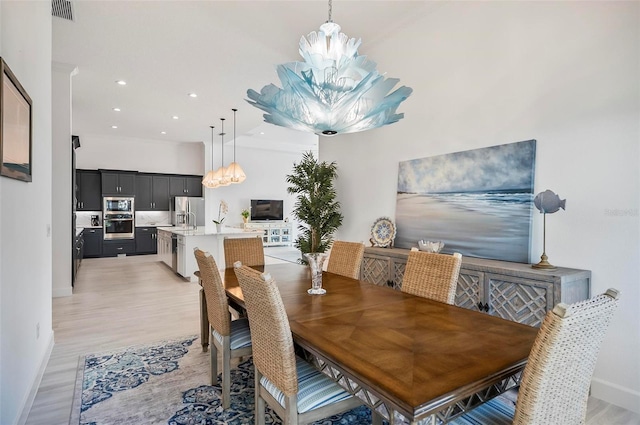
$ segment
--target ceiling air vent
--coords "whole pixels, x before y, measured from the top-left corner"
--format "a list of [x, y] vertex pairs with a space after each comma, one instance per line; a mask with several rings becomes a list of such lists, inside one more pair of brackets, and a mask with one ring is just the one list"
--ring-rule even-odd
[[54, 16], [72, 21], [74, 21], [73, 10], [73, 6], [71, 0], [52, 0], [52, 16]]

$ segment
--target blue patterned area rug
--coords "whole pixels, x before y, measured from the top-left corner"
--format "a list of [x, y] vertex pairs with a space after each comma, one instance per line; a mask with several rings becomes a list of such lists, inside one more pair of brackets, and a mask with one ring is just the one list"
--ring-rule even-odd
[[[70, 421], [70, 425], [128, 425], [133, 424], [202, 425], [225, 424], [237, 425], [254, 423], [254, 385], [253, 368], [250, 358], [231, 371], [231, 408], [225, 411], [221, 407], [220, 386], [209, 386], [209, 353], [202, 352], [199, 338], [195, 336], [183, 339], [168, 341], [152, 345], [127, 348], [118, 352], [86, 355], [80, 358]], [[371, 424], [371, 413], [367, 407], [359, 407], [348, 412], [316, 422], [317, 425], [360, 425]], [[269, 409], [266, 416], [266, 424], [282, 424], [278, 416]]]

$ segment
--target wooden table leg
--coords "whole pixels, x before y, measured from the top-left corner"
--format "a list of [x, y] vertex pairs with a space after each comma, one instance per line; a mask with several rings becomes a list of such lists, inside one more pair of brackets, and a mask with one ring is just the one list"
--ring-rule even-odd
[[200, 314], [201, 340], [203, 352], [207, 352], [209, 344], [209, 328], [208, 315], [205, 295], [204, 293], [204, 289], [201, 287], [199, 295], [200, 301]]

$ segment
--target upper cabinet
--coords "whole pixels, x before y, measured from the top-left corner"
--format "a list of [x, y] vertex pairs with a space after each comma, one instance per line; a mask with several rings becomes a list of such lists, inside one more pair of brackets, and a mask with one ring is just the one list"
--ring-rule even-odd
[[99, 171], [89, 170], [76, 170], [76, 209], [79, 211], [98, 211], [102, 210], [101, 199], [101, 180]]
[[202, 197], [202, 176], [170, 176], [170, 196], [179, 196]]
[[136, 173], [132, 172], [118, 172], [102, 171], [102, 195], [117, 195], [135, 196], [135, 183]]
[[169, 176], [165, 175], [143, 174], [137, 174], [135, 183], [136, 189], [135, 193], [136, 197], [136, 210], [151, 211], [169, 211]]

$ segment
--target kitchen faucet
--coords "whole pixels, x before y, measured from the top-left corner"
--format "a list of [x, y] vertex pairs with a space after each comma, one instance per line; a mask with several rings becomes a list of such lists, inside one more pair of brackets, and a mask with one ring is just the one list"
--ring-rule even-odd
[[190, 216], [193, 216], [193, 223], [192, 225], [193, 229], [197, 229], [197, 218], [195, 213], [190, 211], [188, 212], [187, 213], [187, 224], [191, 224]]

